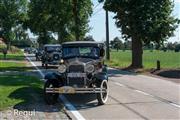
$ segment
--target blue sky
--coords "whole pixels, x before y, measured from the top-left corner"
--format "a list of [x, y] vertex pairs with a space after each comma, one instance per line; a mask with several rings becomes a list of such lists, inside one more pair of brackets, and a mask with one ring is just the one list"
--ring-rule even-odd
[[[98, 5], [98, 4], [97, 0], [92, 0], [94, 5], [94, 10], [93, 8], [94, 13], [90, 19], [90, 20], [89, 24], [92, 29], [91, 30], [87, 35], [92, 35], [96, 41], [105, 41], [106, 36], [105, 33], [105, 12], [102, 8], [103, 5], [101, 4]], [[115, 20], [113, 18], [114, 14], [113, 13], [109, 13], [109, 17], [110, 39], [111, 41], [114, 37], [118, 36], [119, 38], [121, 35], [119, 30], [115, 25]], [[175, 1], [175, 5], [173, 13], [173, 15], [179, 18], [180, 18], [180, 0], [173, 0]], [[180, 38], [180, 26], [179, 27], [175, 32], [175, 36], [170, 38], [171, 39], [167, 40], [173, 42], [178, 41], [178, 35]], [[179, 37], [179, 41], [180, 39]]]

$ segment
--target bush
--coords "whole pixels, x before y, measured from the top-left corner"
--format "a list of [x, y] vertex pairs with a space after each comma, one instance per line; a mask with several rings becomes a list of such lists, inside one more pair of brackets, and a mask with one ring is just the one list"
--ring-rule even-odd
[[22, 51], [20, 49], [14, 46], [11, 46], [10, 49], [10, 51], [8, 52], [13, 53], [20, 53]]
[[4, 49], [8, 47], [4, 44], [0, 44], [0, 52], [3, 52], [3, 48]]
[[[20, 49], [14, 46], [11, 46], [9, 51], [7, 52], [10, 53], [20, 53], [22, 51]], [[0, 44], [0, 53], [1, 53], [4, 51], [2, 50], [7, 48], [8, 47], [4, 44]]]
[[175, 52], [179, 52], [180, 50], [180, 44], [177, 44], [175, 47]]

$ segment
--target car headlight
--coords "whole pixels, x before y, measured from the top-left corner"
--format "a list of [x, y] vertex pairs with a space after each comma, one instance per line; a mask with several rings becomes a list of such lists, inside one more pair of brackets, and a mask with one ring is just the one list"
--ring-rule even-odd
[[86, 72], [90, 73], [94, 72], [94, 65], [88, 64], [90, 65], [86, 65]]
[[64, 64], [60, 64], [62, 65], [59, 65], [58, 70], [61, 74], [62, 73], [66, 72], [66, 66]]

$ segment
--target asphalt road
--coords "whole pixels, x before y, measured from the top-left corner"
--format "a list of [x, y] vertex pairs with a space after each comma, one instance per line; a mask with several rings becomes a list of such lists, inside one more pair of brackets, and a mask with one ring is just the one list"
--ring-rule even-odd
[[[110, 89], [109, 94], [109, 98], [107, 104], [100, 106], [97, 105], [96, 95], [86, 94], [82, 94], [70, 95], [60, 96], [61, 101], [64, 103], [71, 118], [74, 119], [85, 119], [89, 120], [90, 119], [97, 120], [101, 119], [106, 120], [132, 119], [143, 119], [147, 120], [152, 119], [160, 119], [164, 120], [167, 119], [176, 120], [180, 119], [180, 84], [175, 83], [157, 78], [142, 75], [138, 75], [114, 69], [109, 69], [109, 87]], [[37, 62], [34, 57], [30, 56], [28, 58], [33, 66], [36, 66], [37, 71], [41, 74], [41, 76], [45, 75], [47, 72], [56, 71], [56, 67], [51, 67], [50, 69], [46, 70], [41, 67], [41, 62]]]

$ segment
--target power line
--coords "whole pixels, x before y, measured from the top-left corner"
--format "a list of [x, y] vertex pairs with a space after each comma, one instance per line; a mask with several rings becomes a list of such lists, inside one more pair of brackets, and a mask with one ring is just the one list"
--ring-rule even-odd
[[96, 9], [101, 3], [99, 3], [92, 9]]
[[104, 9], [102, 8], [100, 8], [100, 9], [93, 13], [91, 17], [93, 17], [94, 16], [102, 10]]

